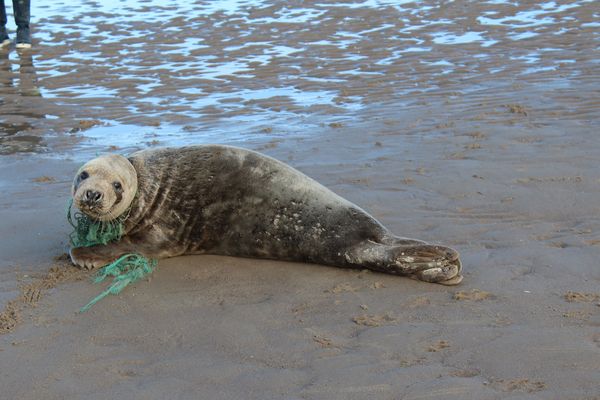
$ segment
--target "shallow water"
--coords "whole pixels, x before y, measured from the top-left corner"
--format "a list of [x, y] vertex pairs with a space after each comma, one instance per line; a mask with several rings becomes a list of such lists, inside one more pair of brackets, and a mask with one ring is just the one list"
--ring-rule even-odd
[[[560, 4], [552, 1], [517, 4], [506, 1], [469, 2], [387, 1], [310, 2], [224, 1], [169, 2], [153, 0], [122, 3], [118, 1], [57, 2], [37, 1], [33, 3], [34, 50], [29, 53], [5, 52], [0, 77], [3, 99], [0, 109], [0, 153], [55, 150], [77, 143], [95, 149], [207, 142], [237, 142], [255, 138], [317, 135], [332, 122], [334, 127], [374, 118], [388, 118], [411, 109], [431, 107], [432, 118], [443, 123], [456, 112], [479, 114], [506, 103], [515, 103], [533, 87], [541, 109], [548, 104], [562, 104], [561, 117], [597, 122], [598, 49], [600, 12], [593, 1], [583, 0]], [[96, 120], [79, 126], [81, 120]]]

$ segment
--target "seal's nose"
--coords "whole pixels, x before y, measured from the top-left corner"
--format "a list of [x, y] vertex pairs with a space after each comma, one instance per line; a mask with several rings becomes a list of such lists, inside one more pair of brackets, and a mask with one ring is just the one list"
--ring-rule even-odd
[[98, 191], [88, 190], [84, 193], [83, 200], [84, 202], [90, 204], [95, 204], [100, 202], [103, 196], [103, 194]]

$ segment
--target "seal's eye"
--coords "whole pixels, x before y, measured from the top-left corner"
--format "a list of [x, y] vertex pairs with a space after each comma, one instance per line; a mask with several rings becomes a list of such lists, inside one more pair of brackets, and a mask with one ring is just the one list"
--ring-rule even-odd
[[113, 186], [116, 191], [118, 192], [122, 192], [122, 187], [121, 183], [116, 181], [117, 182], [113, 182]]
[[90, 176], [89, 175], [87, 171], [82, 171], [84, 172], [81, 172], [79, 176], [79, 180], [81, 180], [81, 181], [86, 179]]

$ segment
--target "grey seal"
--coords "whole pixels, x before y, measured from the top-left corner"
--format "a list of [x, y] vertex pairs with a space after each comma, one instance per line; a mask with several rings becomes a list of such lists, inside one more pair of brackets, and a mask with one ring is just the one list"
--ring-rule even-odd
[[273, 158], [247, 149], [218, 145], [200, 145], [184, 147], [142, 150], [128, 156], [106, 155], [95, 158], [79, 169], [73, 182], [72, 193], [74, 205], [90, 218], [101, 221], [124, 220], [124, 234], [119, 241], [88, 247], [71, 248], [70, 253], [72, 263], [85, 268], [97, 268], [109, 263], [126, 253], [139, 253], [149, 258], [165, 258], [188, 254], [209, 254], [306, 262], [340, 267], [363, 268], [385, 273], [408, 276], [415, 279], [449, 285], [457, 284], [462, 280], [460, 256], [453, 249], [395, 235], [368, 213], [297, 170]]

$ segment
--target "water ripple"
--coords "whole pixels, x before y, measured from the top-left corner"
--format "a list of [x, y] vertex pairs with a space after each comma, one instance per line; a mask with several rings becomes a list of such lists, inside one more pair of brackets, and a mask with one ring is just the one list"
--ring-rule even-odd
[[[33, 3], [36, 49], [33, 58], [36, 87], [55, 115], [57, 107], [77, 118], [84, 114], [116, 125], [133, 121], [142, 124], [170, 123], [216, 129], [233, 122], [241, 134], [253, 134], [258, 126], [297, 123], [299, 128], [358, 116], [377, 103], [382, 114], [387, 108], [419, 103], [417, 97], [472, 92], [467, 83], [485, 88], [521, 75], [533, 81], [554, 81], [552, 85], [565, 86], [563, 81], [573, 80], [597, 68], [598, 12], [590, 0], [574, 1], [566, 4], [550, 1], [523, 4], [497, 0], [463, 4], [456, 2], [363, 0], [332, 2], [215, 1], [192, 1], [173, 4], [164, 0], [100, 1], [76, 2], [40, 0]], [[5, 72], [3, 80], [19, 82], [16, 71]], [[10, 55], [9, 64], [17, 63], [16, 55]], [[29, 124], [43, 123], [27, 117]], [[3, 114], [14, 113], [7, 105]], [[43, 124], [53, 126], [46, 118]]]

